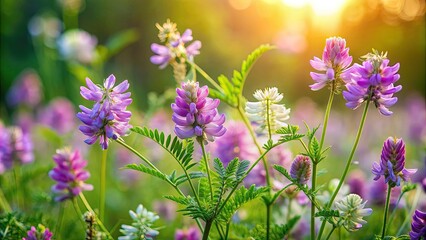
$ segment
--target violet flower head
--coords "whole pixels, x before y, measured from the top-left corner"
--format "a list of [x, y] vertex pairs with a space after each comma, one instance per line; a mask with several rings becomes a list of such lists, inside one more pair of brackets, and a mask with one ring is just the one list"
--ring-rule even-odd
[[419, 210], [416, 210], [412, 218], [411, 229], [410, 233], [409, 234], [411, 240], [415, 240], [426, 239], [426, 212], [423, 212]]
[[96, 85], [88, 78], [86, 78], [87, 87], [81, 87], [81, 95], [87, 100], [94, 101], [95, 103], [92, 109], [90, 109], [80, 105], [81, 112], [77, 113], [77, 117], [85, 124], [79, 127], [80, 131], [89, 138], [84, 141], [90, 145], [96, 142], [99, 137], [100, 141], [100, 144], [104, 150], [108, 148], [108, 143], [109, 139], [115, 140], [122, 136], [126, 135], [131, 127], [129, 123], [131, 112], [126, 110], [127, 106], [133, 101], [130, 97], [131, 93], [125, 91], [129, 88], [129, 84], [127, 80], [114, 87], [115, 82], [116, 80], [114, 75], [110, 75], [104, 82], [103, 86]]
[[219, 114], [217, 108], [220, 102], [218, 99], [212, 99], [207, 97], [209, 92], [207, 85], [200, 88], [198, 82], [189, 81], [181, 84], [181, 88], [176, 88], [177, 95], [175, 102], [170, 105], [173, 111], [172, 119], [175, 123], [175, 134], [182, 139], [197, 137], [197, 140], [204, 140], [205, 142], [209, 141], [213, 142], [215, 138], [223, 135], [226, 131], [226, 129], [223, 125], [225, 118], [225, 114]]
[[375, 49], [373, 52], [364, 56], [365, 60], [362, 65], [356, 64], [352, 67], [350, 75], [351, 80], [346, 85], [347, 91], [343, 91], [343, 96], [346, 101], [346, 106], [352, 109], [356, 109], [365, 101], [369, 102], [369, 101], [373, 102], [381, 114], [387, 116], [391, 115], [392, 113], [388, 108], [394, 105], [398, 101], [397, 97], [393, 97], [394, 93], [398, 92], [402, 89], [402, 85], [394, 86], [394, 83], [399, 80], [400, 76], [397, 72], [398, 72], [400, 64], [398, 63], [392, 66], [388, 66], [389, 62], [387, 58], [387, 54], [379, 53]]
[[333, 85], [331, 88], [337, 92], [340, 87], [342, 81], [347, 81], [345, 73], [342, 75], [352, 62], [352, 58], [349, 54], [349, 48], [346, 48], [346, 43], [345, 39], [338, 37], [331, 37], [326, 40], [326, 45], [323, 54], [322, 59], [315, 57], [310, 62], [311, 66], [316, 70], [322, 72], [322, 73], [311, 72], [310, 74], [312, 78], [316, 83], [310, 85], [311, 90], [316, 91], [321, 89], [327, 85]]
[[311, 176], [310, 161], [309, 157], [301, 155], [297, 155], [292, 164], [290, 170], [290, 174], [293, 179], [296, 179], [297, 182], [302, 185], [307, 183]]
[[175, 236], [174, 239], [177, 240], [199, 240], [201, 239], [201, 235], [198, 228], [194, 226], [190, 227], [191, 228], [181, 230], [181, 229], [176, 230]]
[[230, 121], [227, 125], [227, 131], [222, 137], [217, 139], [215, 143], [216, 147], [214, 151], [215, 152], [214, 156], [217, 156], [222, 162], [226, 166], [231, 161], [236, 158], [243, 160], [255, 161], [257, 159], [258, 153], [254, 144], [250, 136], [250, 133], [242, 122]]
[[54, 201], [60, 202], [74, 197], [79, 195], [83, 191], [89, 191], [93, 190], [93, 186], [84, 182], [90, 177], [90, 173], [84, 169], [87, 165], [87, 161], [82, 158], [78, 150], [73, 151], [69, 148], [64, 148], [57, 151], [53, 158], [56, 164], [56, 166], [49, 173], [50, 178], [56, 181], [56, 185], [52, 186], [52, 191], [57, 194]]
[[372, 171], [375, 176], [374, 180], [378, 180], [383, 175], [386, 183], [388, 183], [391, 187], [400, 186], [401, 180], [408, 181], [411, 175], [415, 173], [418, 169], [405, 169], [405, 144], [403, 140], [392, 137], [390, 137], [385, 140], [382, 151], [380, 164], [376, 162], [373, 163]]
[[15, 84], [12, 87], [7, 94], [6, 100], [10, 106], [14, 107], [21, 104], [26, 105], [30, 107], [34, 107], [39, 104], [42, 96], [41, 86], [40, 79], [38, 75], [35, 71], [31, 70], [25, 70], [17, 79]]
[[26, 240], [51, 240], [53, 235], [47, 227], [46, 229], [43, 225], [39, 224], [39, 225], [36, 230], [35, 226], [31, 226], [31, 229], [27, 232], [27, 236], [21, 239]]
[[22, 131], [20, 127], [15, 126], [6, 128], [0, 121], [0, 174], [4, 173], [8, 169], [12, 168], [14, 161], [18, 161], [22, 164], [26, 164], [34, 161], [33, 144], [29, 134]]
[[65, 98], [59, 98], [52, 100], [46, 108], [42, 110], [39, 116], [40, 122], [45, 125], [50, 127], [56, 131], [61, 134], [67, 133], [73, 129], [75, 124], [74, 120], [75, 116], [75, 112], [73, 104]]

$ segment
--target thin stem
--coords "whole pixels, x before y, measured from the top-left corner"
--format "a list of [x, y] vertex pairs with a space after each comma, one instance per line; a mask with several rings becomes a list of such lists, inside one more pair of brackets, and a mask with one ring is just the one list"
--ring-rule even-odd
[[309, 152], [308, 148], [305, 143], [301, 138], [298, 139], [299, 141], [302, 145], [306, 152], [307, 154]]
[[0, 204], [1, 208], [0, 210], [4, 210], [7, 213], [12, 211], [12, 210], [3, 192], [1, 188], [0, 189]]
[[328, 240], [336, 228], [337, 227], [333, 227], [329, 233], [326, 238], [326, 240]]
[[189, 62], [190, 65], [194, 67], [196, 71], [197, 71], [211, 84], [219, 91], [223, 93], [223, 90], [206, 72], [196, 64], [192, 62]]
[[75, 197], [72, 199], [74, 210], [75, 208], [76, 213], [78, 216], [79, 221], [82, 223], [83, 231], [86, 227], [85, 223], [83, 219], [83, 215], [81, 210], [79, 206]]
[[221, 231], [221, 228], [217, 222], [215, 222], [215, 225], [220, 237], [220, 239], [224, 239], [223, 232], [222, 234], [223, 228]]
[[226, 227], [225, 240], [228, 239], [229, 231], [230, 227], [230, 223], [232, 222], [228, 221]]
[[60, 232], [60, 230], [62, 223], [64, 210], [66, 202], [62, 202], [64, 203], [60, 203], [59, 208], [59, 210], [57, 222], [55, 228], [55, 232], [53, 232], [57, 235], [55, 236], [59, 236]]
[[[312, 198], [311, 207], [311, 217], [310, 221], [311, 227], [310, 229], [311, 233], [311, 239], [314, 240], [315, 238], [315, 211], [316, 209], [314, 204], [315, 198], [313, 194]], [[316, 176], [317, 166], [317, 162], [313, 162], [313, 166], [312, 173], [313, 171], [312, 178], [312, 191], [315, 191], [316, 187]]]
[[209, 235], [210, 230], [213, 222], [213, 220], [209, 220], [206, 222], [205, 229], [203, 235], [202, 240], [207, 240]]
[[386, 230], [387, 217], [389, 208], [390, 197], [392, 188], [391, 185], [388, 185], [388, 190], [386, 200], [385, 210], [384, 214], [383, 223], [381, 239], [384, 239], [385, 234]]
[[101, 169], [100, 180], [100, 195], [99, 206], [100, 212], [99, 217], [101, 221], [104, 221], [105, 207], [105, 197], [106, 191], [105, 193], [106, 185], [106, 169], [107, 151], [109, 150], [106, 150], [102, 151]]
[[16, 167], [15, 169], [14, 167], [13, 174], [15, 185], [15, 190], [14, 188], [15, 196], [18, 209], [19, 208], [24, 207], [21, 204], [20, 190], [20, 186], [19, 180], [20, 182], [20, 177], [18, 173], [16, 172], [18, 171]]
[[400, 236], [401, 235], [403, 231], [405, 226], [411, 221], [411, 217], [413, 214], [420, 198], [421, 192], [423, 191], [419, 188], [416, 189], [416, 194], [413, 201], [410, 209], [404, 221], [398, 231], [396, 235], [396, 236]]
[[[347, 174], [352, 161], [353, 157], [358, 145], [363, 129], [365, 121], [367, 116], [368, 108], [370, 102], [368, 101], [367, 100], [362, 116], [358, 130], [355, 140], [355, 141], [346, 164], [344, 171], [341, 177], [338, 185], [334, 192], [326, 207], [328, 209], [330, 208], [340, 189], [343, 184]], [[325, 227], [326, 221], [323, 221], [317, 239], [320, 239]]]
[[208, 178], [208, 180], [210, 188], [210, 192], [211, 200], [213, 200], [213, 193], [214, 195], [213, 188], [210, 173], [210, 168], [208, 162], [208, 160], [204, 145], [202, 138], [201, 140], [198, 140], [198, 141], [200, 145], [202, 150], [203, 156], [205, 163], [206, 170]]
[[334, 97], [334, 89], [331, 89], [328, 101], [324, 118], [322, 134], [321, 133], [320, 148], [320, 152], [321, 152], [324, 142], [327, 128], [328, 124], [329, 117], [331, 110], [332, 105]]
[[93, 213], [98, 224], [102, 230], [107, 236], [108, 238], [113, 239], [113, 238], [110, 233], [106, 228], [102, 222], [98, 217], [96, 213], [95, 213], [86, 199], [83, 193], [82, 192], [79, 194], [80, 198], [88, 211]]
[[[389, 218], [388, 225], [389, 227], [393, 221], [394, 217], [396, 213], [397, 207], [393, 207], [395, 208], [393, 209], [391, 214]], [[395, 206], [398, 206], [405, 192], [401, 192], [401, 194], [400, 194], [396, 203]]]
[[267, 203], [266, 206], [266, 215], [267, 213], [266, 218], [266, 239], [269, 240], [270, 236], [270, 225], [271, 213], [271, 209], [272, 205], [269, 203]]

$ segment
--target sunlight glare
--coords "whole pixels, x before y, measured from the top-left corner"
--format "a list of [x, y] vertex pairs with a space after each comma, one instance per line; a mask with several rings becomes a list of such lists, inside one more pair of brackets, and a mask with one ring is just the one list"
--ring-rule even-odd
[[310, 4], [315, 14], [320, 16], [329, 15], [333, 15], [338, 13], [343, 10], [343, 8], [346, 2], [346, 0], [309, 0], [309, 4]]

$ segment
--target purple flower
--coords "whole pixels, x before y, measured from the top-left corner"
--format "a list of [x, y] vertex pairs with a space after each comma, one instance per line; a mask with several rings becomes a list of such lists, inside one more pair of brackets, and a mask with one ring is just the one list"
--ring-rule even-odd
[[389, 61], [386, 57], [386, 54], [380, 54], [376, 51], [372, 54], [368, 54], [365, 56], [366, 60], [361, 64], [363, 65], [356, 64], [352, 67], [350, 75], [352, 79], [346, 85], [347, 91], [343, 91], [343, 98], [347, 101], [346, 106], [352, 109], [357, 109], [364, 101], [372, 101], [381, 114], [388, 116], [393, 113], [388, 108], [395, 104], [398, 99], [392, 95], [401, 90], [403, 86], [399, 85], [395, 87], [394, 84], [401, 77], [397, 73], [399, 69], [399, 62], [393, 66], [388, 66]]
[[52, 232], [49, 231], [49, 229], [44, 227], [43, 225], [39, 224], [38, 229], [38, 230], [33, 226], [31, 226], [31, 228], [27, 233], [27, 237], [21, 238], [24, 240], [51, 240], [52, 236], [53, 236]]
[[87, 100], [94, 101], [95, 103], [92, 109], [90, 109], [80, 105], [81, 112], [76, 115], [85, 125], [80, 126], [79, 128], [82, 133], [89, 137], [85, 142], [90, 145], [96, 142], [99, 137], [100, 139], [100, 144], [104, 150], [108, 148], [108, 139], [116, 140], [118, 137], [126, 135], [131, 126], [129, 122], [131, 116], [131, 112], [126, 110], [127, 106], [133, 101], [130, 97], [131, 93], [125, 91], [130, 87], [127, 79], [115, 87], [114, 86], [116, 80], [114, 75], [110, 75], [104, 82], [103, 86], [96, 85], [88, 78], [86, 78], [87, 87], [81, 87], [81, 95]]
[[173, 111], [172, 119], [176, 125], [174, 131], [177, 136], [182, 139], [190, 138], [195, 136], [198, 139], [206, 141], [214, 141], [214, 138], [222, 136], [227, 131], [223, 124], [225, 120], [225, 115], [218, 113], [217, 108], [220, 102], [218, 99], [212, 99], [207, 97], [209, 92], [207, 85], [200, 88], [198, 82], [189, 81], [181, 84], [181, 88], [176, 88], [177, 95], [175, 102], [170, 105]]
[[75, 112], [73, 104], [65, 98], [59, 98], [52, 100], [46, 108], [42, 110], [39, 116], [40, 122], [45, 125], [50, 127], [58, 132], [58, 133], [63, 134], [71, 131], [74, 127], [75, 121], [74, 123]]
[[181, 230], [181, 229], [176, 230], [175, 237], [174, 239], [177, 240], [199, 240], [201, 239], [201, 235], [197, 227], [193, 226], [188, 229]]
[[[369, 186], [368, 195], [368, 200], [373, 204], [379, 206], [384, 206], [384, 205], [386, 201], [386, 196], [387, 188], [387, 184], [383, 181], [374, 181], [372, 182], [368, 182], [367, 185]], [[401, 193], [401, 187], [396, 186], [391, 189], [390, 204], [391, 209], [394, 208], [400, 208], [406, 205], [405, 204], [404, 198], [401, 199], [397, 207], [396, 203]]]
[[321, 89], [328, 84], [340, 84], [340, 80], [346, 81], [344, 72], [349, 66], [352, 62], [352, 58], [349, 54], [349, 48], [346, 48], [346, 43], [345, 39], [338, 37], [331, 37], [326, 40], [326, 45], [323, 54], [322, 59], [315, 57], [310, 62], [311, 65], [315, 70], [323, 72], [321, 73], [311, 72], [310, 74], [312, 78], [316, 83], [310, 85], [311, 90], [316, 91]]
[[53, 158], [56, 163], [56, 167], [49, 172], [49, 177], [57, 182], [52, 188], [52, 191], [57, 194], [54, 200], [59, 202], [70, 199], [78, 195], [83, 191], [89, 191], [93, 190], [93, 186], [84, 182], [90, 177], [90, 173], [84, 169], [87, 165], [87, 161], [81, 157], [78, 150], [73, 151], [69, 148], [64, 148], [57, 151]]
[[292, 164], [290, 170], [290, 174], [292, 178], [296, 180], [299, 184], [306, 184], [310, 177], [311, 176], [310, 161], [309, 157], [301, 155], [297, 155]]
[[220, 138], [216, 140], [215, 144], [216, 146], [214, 155], [218, 157], [222, 162], [226, 167], [229, 162], [238, 157], [241, 160], [248, 160], [252, 162], [256, 160], [258, 156], [258, 153], [255, 146], [245, 125], [241, 122], [231, 121], [227, 123], [227, 130], [225, 134]]
[[347, 183], [348, 184], [350, 189], [350, 193], [353, 193], [358, 195], [362, 198], [365, 198], [366, 182], [365, 176], [363, 172], [359, 170], [357, 170], [352, 172], [348, 178]]
[[411, 230], [409, 234], [411, 240], [415, 240], [426, 239], [426, 212], [423, 212], [419, 210], [416, 210], [412, 218]]
[[21, 128], [16, 126], [7, 128], [6, 129], [0, 121], [0, 174], [4, 173], [4, 172], [12, 167], [14, 160], [17, 160], [24, 164], [34, 161], [33, 146], [29, 133], [24, 133]]
[[177, 31], [175, 23], [171, 23], [169, 19], [168, 21], [161, 26], [157, 24], [157, 28], [159, 29], [159, 38], [165, 45], [161, 45], [154, 42], [151, 46], [151, 50], [156, 54], [150, 58], [150, 59], [153, 64], [160, 65], [160, 69], [164, 68], [170, 63], [178, 63], [183, 63], [187, 60], [192, 62], [194, 56], [200, 54], [199, 50], [201, 47], [201, 42], [197, 40], [185, 47], [185, 43], [186, 44], [193, 40], [192, 33], [191, 29], [186, 29], [182, 35]]
[[400, 186], [401, 180], [408, 181], [409, 177], [417, 171], [417, 169], [405, 169], [405, 144], [402, 139], [398, 139], [393, 137], [388, 137], [384, 143], [382, 151], [380, 164], [374, 161], [372, 171], [375, 176], [374, 180], [378, 181], [377, 180], [383, 175], [385, 179], [385, 183], [389, 183], [391, 187]]
[[41, 99], [41, 92], [40, 79], [38, 75], [35, 71], [31, 70], [26, 70], [22, 73], [21, 73], [16, 82], [13, 86], [9, 91], [7, 95], [7, 101], [10, 106], [16, 106], [22, 104], [32, 107], [38, 105]]

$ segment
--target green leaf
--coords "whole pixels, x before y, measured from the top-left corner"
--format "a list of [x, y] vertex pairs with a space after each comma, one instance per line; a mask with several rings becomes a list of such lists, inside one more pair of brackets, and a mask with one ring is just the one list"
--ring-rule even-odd
[[418, 184], [406, 183], [402, 188], [401, 195], [413, 190], [416, 189], [417, 185]]
[[322, 210], [320, 211], [319, 211], [315, 213], [315, 217], [331, 218], [332, 217], [339, 217], [340, 215], [338, 210]]
[[141, 165], [133, 164], [129, 164], [124, 167], [126, 169], [130, 169], [142, 172], [156, 177], [162, 180], [167, 181], [168, 179], [168, 177], [164, 174], [156, 170], [145, 166], [146, 165], [140, 164]]
[[300, 216], [295, 216], [288, 221], [287, 224], [283, 225], [273, 225], [271, 229], [271, 239], [283, 239], [293, 228], [299, 220], [300, 218]]
[[304, 135], [298, 133], [299, 129], [299, 126], [295, 125], [288, 125], [285, 127], [283, 127], [277, 130], [276, 133], [280, 135], [279, 143], [283, 143], [291, 141], [300, 139], [300, 138], [304, 137]]
[[279, 172], [288, 179], [293, 182], [295, 182], [295, 181], [291, 176], [287, 170], [283, 167], [279, 165], [276, 165], [276, 164], [272, 167]]
[[106, 44], [106, 47], [108, 51], [108, 55], [105, 57], [107, 58], [111, 57], [119, 52], [126, 47], [132, 43], [136, 42], [139, 38], [139, 34], [137, 30], [135, 29], [128, 29], [114, 35], [109, 39], [108, 40]]
[[[189, 178], [191, 179], [195, 179], [205, 177], [206, 175], [202, 172], [196, 171], [198, 172], [192, 172], [188, 174]], [[187, 181], [188, 181], [188, 179], [186, 175], [184, 174], [176, 178], [175, 183], [177, 186]]]
[[177, 196], [167, 195], [163, 197], [165, 197], [165, 198], [175, 202], [183, 205], [187, 205], [189, 202], [189, 200], [185, 197], [181, 196]]

